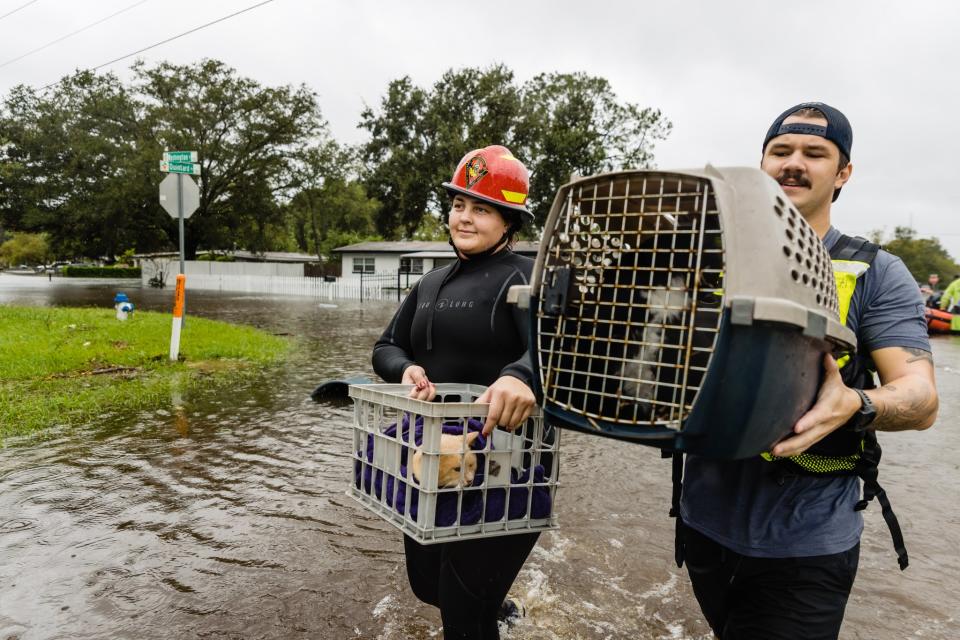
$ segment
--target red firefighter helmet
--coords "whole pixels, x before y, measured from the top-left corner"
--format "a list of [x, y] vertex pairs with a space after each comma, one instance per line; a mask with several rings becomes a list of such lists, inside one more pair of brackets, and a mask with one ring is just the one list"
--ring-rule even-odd
[[532, 221], [534, 215], [525, 207], [529, 188], [529, 174], [524, 165], [512, 155], [506, 147], [499, 145], [493, 145], [468, 152], [460, 161], [450, 181], [441, 184], [452, 196], [459, 193], [491, 204], [497, 207], [516, 211], [522, 213]]

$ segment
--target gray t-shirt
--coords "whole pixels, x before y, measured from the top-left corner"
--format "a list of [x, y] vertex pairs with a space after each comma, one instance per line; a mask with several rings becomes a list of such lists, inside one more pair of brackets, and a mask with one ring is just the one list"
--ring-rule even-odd
[[[853, 508], [861, 496], [860, 481], [856, 476], [826, 478], [790, 475], [784, 478], [773, 472], [774, 465], [758, 457], [737, 461], [718, 461], [691, 455], [686, 460], [680, 513], [685, 524], [738, 553], [755, 557], [799, 557], [840, 553], [857, 544], [863, 528], [862, 514]], [[930, 351], [922, 299], [914, 279], [900, 259], [881, 250], [855, 289], [846, 325], [856, 333], [860, 353], [867, 353], [886, 347], [914, 347]], [[841, 233], [831, 226], [823, 241], [828, 251], [837, 241]]]

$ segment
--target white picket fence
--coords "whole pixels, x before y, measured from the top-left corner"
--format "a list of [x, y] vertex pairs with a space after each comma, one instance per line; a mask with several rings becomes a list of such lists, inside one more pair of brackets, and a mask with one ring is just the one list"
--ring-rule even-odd
[[304, 296], [332, 300], [397, 300], [397, 285], [388, 286], [380, 282], [365, 282], [361, 285], [359, 281], [345, 281], [326, 282], [321, 278], [247, 275], [211, 274], [193, 274], [187, 273], [187, 289], [223, 291], [280, 295]]

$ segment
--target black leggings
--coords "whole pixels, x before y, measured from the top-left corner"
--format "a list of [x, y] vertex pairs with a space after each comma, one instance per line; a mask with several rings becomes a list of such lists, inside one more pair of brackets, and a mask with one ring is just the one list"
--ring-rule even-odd
[[445, 640], [499, 640], [497, 617], [501, 604], [538, 538], [539, 532], [427, 545], [421, 545], [409, 537], [404, 535], [404, 546], [408, 578], [413, 592], [421, 601], [440, 608]]

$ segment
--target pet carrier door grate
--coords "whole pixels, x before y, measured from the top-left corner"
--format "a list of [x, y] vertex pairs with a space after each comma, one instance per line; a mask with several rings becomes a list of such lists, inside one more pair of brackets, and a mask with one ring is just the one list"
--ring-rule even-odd
[[579, 179], [560, 189], [547, 222], [531, 286], [535, 355], [547, 416], [558, 424], [604, 435], [725, 457], [737, 457], [759, 453], [786, 432], [811, 403], [817, 387], [820, 354], [837, 346], [849, 348], [855, 339], [838, 321], [835, 285], [830, 260], [819, 239], [769, 177], [756, 169], [708, 169], [703, 172], [632, 171]]

